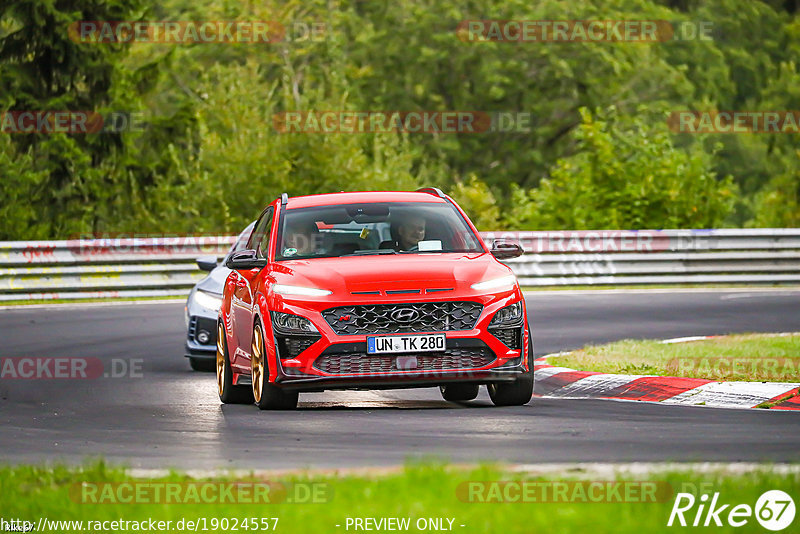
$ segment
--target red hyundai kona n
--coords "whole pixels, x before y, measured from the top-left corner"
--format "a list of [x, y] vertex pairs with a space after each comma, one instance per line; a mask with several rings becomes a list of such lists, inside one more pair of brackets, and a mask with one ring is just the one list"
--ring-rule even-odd
[[532, 344], [522, 292], [511, 269], [497, 260], [517, 257], [523, 252], [518, 244], [497, 240], [489, 250], [462, 209], [449, 197], [433, 187], [412, 192], [355, 192], [278, 198], [263, 210], [244, 250], [231, 254], [225, 263], [232, 271], [226, 281], [218, 321], [216, 367], [219, 396], [223, 403], [255, 403], [260, 409], [291, 409], [297, 406], [298, 393], [334, 389], [382, 389], [438, 386], [447, 401], [474, 400], [480, 385], [486, 385], [494, 405], [523, 405], [531, 399], [533, 387]]

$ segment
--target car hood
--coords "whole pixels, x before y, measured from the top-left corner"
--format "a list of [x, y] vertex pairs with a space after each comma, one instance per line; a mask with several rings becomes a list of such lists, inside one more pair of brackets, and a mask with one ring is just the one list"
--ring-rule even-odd
[[328, 289], [336, 293], [438, 289], [464, 289], [477, 282], [505, 276], [510, 273], [510, 269], [498, 262], [488, 253], [437, 253], [433, 254], [356, 256], [284, 261], [277, 264], [274, 272], [276, 280], [280, 283]]

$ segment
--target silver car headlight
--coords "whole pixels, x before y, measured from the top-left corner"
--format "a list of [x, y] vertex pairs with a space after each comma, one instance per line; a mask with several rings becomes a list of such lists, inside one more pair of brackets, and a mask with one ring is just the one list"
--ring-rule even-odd
[[222, 298], [219, 296], [201, 290], [197, 290], [194, 295], [194, 302], [204, 307], [215, 311], [219, 311], [222, 303]]

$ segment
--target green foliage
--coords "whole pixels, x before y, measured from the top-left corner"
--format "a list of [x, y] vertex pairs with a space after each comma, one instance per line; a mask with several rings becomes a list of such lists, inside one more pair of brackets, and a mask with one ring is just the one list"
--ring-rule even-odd
[[46, 239], [50, 230], [49, 225], [41, 223], [41, 215], [37, 207], [39, 199], [32, 196], [40, 188], [46, 177], [45, 172], [32, 170], [34, 166], [32, 149], [20, 154], [8, 136], [0, 135], [0, 200], [0, 236], [13, 236], [22, 234], [21, 230], [25, 229], [27, 236], [33, 239]]
[[[794, 61], [800, 51], [800, 18], [777, 0], [611, 0], [475, 1], [466, 5], [452, 0], [352, 1], [110, 0], [11, 0], [0, 5], [0, 110], [81, 110], [142, 112], [145, 130], [99, 135], [21, 134], [0, 138], [0, 239], [61, 238], [80, 232], [237, 232], [283, 190], [293, 195], [343, 190], [409, 189], [428, 184], [453, 193], [481, 229], [796, 225], [800, 166], [794, 135], [676, 135], [666, 130], [665, 112], [689, 109], [800, 110], [800, 79]], [[273, 127], [273, 115], [291, 110], [458, 110], [531, 113], [530, 131], [474, 134], [283, 134]], [[713, 39], [656, 43], [508, 43], [463, 41], [455, 31], [461, 21], [478, 19], [710, 21]], [[272, 44], [90, 44], [71, 41], [67, 27], [77, 20], [272, 20], [284, 23], [289, 39]], [[328, 25], [322, 39], [299, 35], [295, 23]], [[614, 115], [580, 113], [580, 109], [612, 109]]]
[[665, 126], [653, 127], [638, 118], [628, 121], [620, 119], [612, 109], [595, 117], [586, 109], [581, 110], [583, 121], [576, 134], [578, 149], [575, 155], [559, 160], [548, 178], [544, 179], [540, 187], [528, 193], [530, 201], [522, 204], [513, 215], [514, 221], [526, 228], [548, 229], [657, 228], [706, 228], [719, 226], [730, 210], [736, 194], [731, 179], [718, 180], [712, 170], [710, 155], [696, 147], [689, 151], [675, 149]]
[[462, 208], [469, 214], [472, 221], [479, 230], [490, 231], [499, 227], [500, 211], [495, 198], [489, 187], [472, 174], [465, 183], [460, 181], [449, 193]]

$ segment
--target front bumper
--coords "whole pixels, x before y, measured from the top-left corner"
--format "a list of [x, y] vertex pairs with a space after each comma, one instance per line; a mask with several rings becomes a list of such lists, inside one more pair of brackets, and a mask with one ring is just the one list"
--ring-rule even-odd
[[[366, 342], [337, 343], [330, 345], [313, 359], [312, 366], [298, 359], [284, 359], [278, 358], [274, 384], [282, 388], [309, 391], [319, 391], [327, 389], [381, 389], [427, 387], [450, 383], [482, 383], [512, 381], [528, 370], [524, 364], [524, 351], [507, 351], [500, 353], [494, 351], [479, 337], [448, 337], [446, 351], [438, 353], [429, 353], [378, 355], [366, 355]], [[385, 365], [386, 360], [394, 362], [397, 357], [413, 358], [416, 364], [414, 369], [398, 369], [394, 364]], [[336, 368], [338, 372], [327, 372], [320, 370], [320, 362], [324, 362], [327, 355], [342, 365]], [[365, 372], [352, 372], [353, 369], [365, 369], [364, 362], [368, 365]], [[342, 362], [358, 362], [350, 367]]]
[[492, 382], [512, 382], [526, 371], [521, 363], [511, 367], [504, 367], [475, 371], [458, 370], [446, 372], [422, 372], [418, 373], [407, 371], [382, 375], [358, 376], [319, 377], [311, 376], [289, 376], [279, 371], [275, 384], [283, 389], [304, 391], [308, 392], [341, 389], [362, 389], [366, 390], [383, 389], [399, 389], [429, 387], [433, 387], [450, 383], [465, 383], [484, 384]]
[[[210, 317], [199, 315], [193, 315], [188, 318], [187, 338], [184, 349], [185, 357], [207, 360], [211, 360], [216, 358], [216, 317]], [[198, 338], [201, 332], [204, 333], [205, 342], [201, 343]]]
[[[519, 324], [492, 327], [490, 323], [495, 313], [503, 307], [523, 299], [517, 290], [502, 295], [456, 298], [446, 301], [435, 299], [421, 303], [402, 300], [374, 304], [370, 301], [355, 302], [310, 303], [277, 299], [261, 308], [305, 317], [316, 327], [317, 333], [292, 334], [274, 324], [270, 312], [263, 312], [266, 349], [273, 355], [270, 359], [269, 380], [277, 387], [302, 391], [319, 391], [333, 389], [380, 389], [430, 387], [451, 383], [484, 384], [494, 382], [511, 382], [528, 371], [528, 332], [525, 313]], [[378, 354], [367, 354], [367, 337], [371, 335], [422, 335], [442, 332], [446, 337], [445, 351]], [[355, 320], [367, 317], [367, 313], [386, 314], [381, 308], [389, 306], [405, 308], [414, 307], [423, 313], [431, 329], [400, 332], [370, 331]], [[234, 378], [236, 384], [245, 384], [250, 378], [242, 365], [238, 365]], [[454, 303], [447, 318], [443, 320], [442, 302]], [[502, 335], [497, 329], [516, 330], [516, 335]], [[342, 317], [331, 314], [331, 310], [336, 310]], [[476, 304], [470, 308], [458, 303]], [[370, 307], [366, 311], [356, 308]]]

